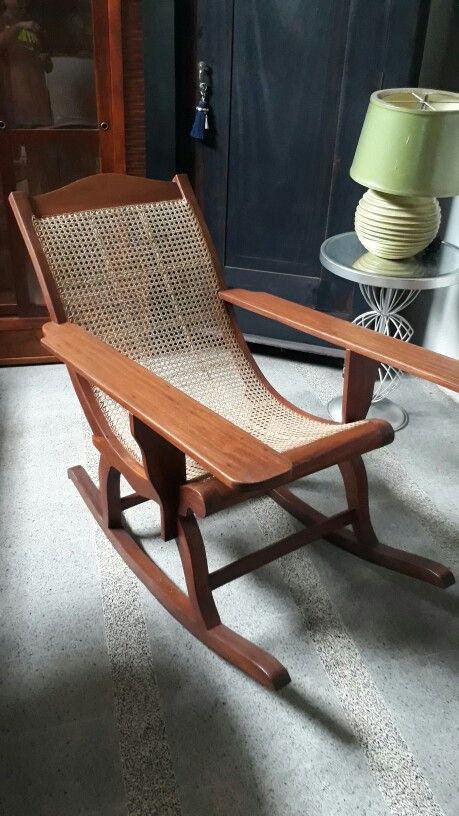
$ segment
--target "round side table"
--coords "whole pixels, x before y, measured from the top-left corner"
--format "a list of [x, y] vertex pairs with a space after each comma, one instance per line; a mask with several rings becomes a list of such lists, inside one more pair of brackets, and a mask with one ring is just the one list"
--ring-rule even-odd
[[[421, 290], [441, 288], [459, 283], [459, 248], [444, 242], [436, 242], [415, 257], [396, 261], [379, 258], [366, 251], [353, 231], [326, 238], [320, 250], [320, 259], [323, 266], [335, 275], [357, 283], [369, 309], [354, 319], [353, 323], [408, 342], [413, 334], [413, 328], [401, 312], [415, 300]], [[388, 365], [381, 364], [368, 417], [373, 418], [383, 418], [389, 421], [395, 430], [403, 428], [408, 423], [408, 415], [405, 409], [393, 402], [389, 396], [396, 388], [402, 376], [401, 372]], [[330, 416], [337, 421], [342, 421], [342, 397], [334, 397], [327, 406]]]

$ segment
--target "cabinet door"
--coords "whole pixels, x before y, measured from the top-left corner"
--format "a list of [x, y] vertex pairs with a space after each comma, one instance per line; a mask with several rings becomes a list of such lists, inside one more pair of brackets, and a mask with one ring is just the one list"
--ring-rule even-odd
[[99, 171], [124, 171], [124, 124], [122, 114], [122, 93], [120, 15], [120, 0], [36, 0], [32, 3], [22, 2], [8, 6], [0, 16], [0, 166], [2, 189], [0, 208], [0, 224], [8, 234], [7, 244], [2, 246], [3, 269], [0, 273], [0, 305], [3, 298], [4, 314], [9, 308], [17, 314], [31, 316], [45, 313], [37, 282], [6, 201], [9, 191], [20, 189], [31, 195], [43, 193]]
[[[195, 146], [195, 187], [225, 269], [228, 285], [266, 291], [349, 318], [353, 315], [353, 284], [335, 281], [319, 267], [319, 248], [327, 235], [352, 229], [355, 204], [364, 191], [349, 178], [349, 169], [371, 92], [378, 88], [416, 84], [428, 7], [424, 0], [406, 0], [397, 4], [386, 0], [307, 0], [197, 0], [195, 56], [211, 65], [211, 130], [208, 140]], [[241, 310], [238, 318], [246, 335], [268, 338], [282, 345], [305, 343], [304, 335]]]

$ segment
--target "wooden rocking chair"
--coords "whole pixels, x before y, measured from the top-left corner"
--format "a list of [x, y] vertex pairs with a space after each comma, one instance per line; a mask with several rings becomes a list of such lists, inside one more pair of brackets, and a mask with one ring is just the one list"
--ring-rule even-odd
[[[221, 267], [186, 176], [177, 176], [171, 183], [113, 174], [85, 178], [58, 190], [29, 199], [23, 192], [11, 193], [11, 204], [32, 260], [52, 319], [44, 328], [43, 345], [66, 365], [100, 453], [99, 488], [81, 466], [68, 472], [96, 520], [125, 561], [163, 606], [203, 643], [268, 688], [278, 689], [290, 681], [287, 670], [272, 656], [221, 623], [212, 592], [220, 586], [322, 537], [360, 557], [443, 588], [455, 582], [450, 570], [440, 564], [379, 543], [370, 522], [366, 473], [361, 454], [392, 442], [393, 428], [383, 421], [364, 421], [379, 360], [459, 390], [458, 366], [455, 361], [266, 294], [224, 289]], [[343, 425], [317, 418], [290, 404], [269, 385], [255, 364], [235, 322], [230, 302], [347, 348]], [[304, 523], [305, 529], [210, 573], [197, 519], [264, 493]], [[123, 526], [123, 511], [149, 499], [160, 504], [162, 539], [177, 539], [188, 592], [181, 591], [148, 556]], [[349, 507], [329, 519], [301, 501], [284, 485], [335, 464], [341, 469]], [[135, 491], [121, 498], [120, 473]]]

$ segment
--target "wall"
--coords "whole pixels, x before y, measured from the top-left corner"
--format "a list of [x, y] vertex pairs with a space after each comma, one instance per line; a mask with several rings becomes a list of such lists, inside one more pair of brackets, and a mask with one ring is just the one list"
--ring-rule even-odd
[[[457, 45], [459, 34], [459, 3], [454, 0], [433, 0], [431, 8], [420, 82], [423, 87], [436, 87], [459, 92], [459, 50]], [[433, 293], [430, 298], [419, 297], [415, 316], [418, 330], [418, 342], [438, 352], [455, 357], [459, 357], [459, 284]], [[448, 207], [448, 202], [442, 201], [443, 221], [442, 230], [445, 240], [459, 247], [459, 196]], [[424, 313], [430, 299], [430, 306], [427, 319], [418, 312], [424, 300]], [[422, 332], [418, 329], [424, 323]], [[451, 160], [459, 160], [457, 156]]]
[[[434, 293], [424, 333], [423, 344], [430, 348], [450, 356], [459, 357], [459, 285], [440, 290]], [[445, 231], [445, 240], [459, 246], [459, 197], [455, 197], [451, 208]]]

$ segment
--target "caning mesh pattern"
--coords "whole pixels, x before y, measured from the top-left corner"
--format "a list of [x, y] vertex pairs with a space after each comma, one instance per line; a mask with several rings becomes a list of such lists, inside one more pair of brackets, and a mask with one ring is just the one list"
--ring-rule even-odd
[[[68, 320], [82, 327], [279, 452], [340, 432], [343, 427], [304, 417], [278, 401], [260, 381], [239, 346], [223, 303], [217, 297], [218, 279], [199, 223], [186, 199], [79, 212], [34, 219], [34, 226], [56, 283]], [[128, 412], [99, 390], [94, 389], [97, 400], [113, 432], [135, 458], [141, 462], [140, 451], [130, 432]], [[192, 479], [205, 474], [199, 464], [187, 459], [187, 478]]]

